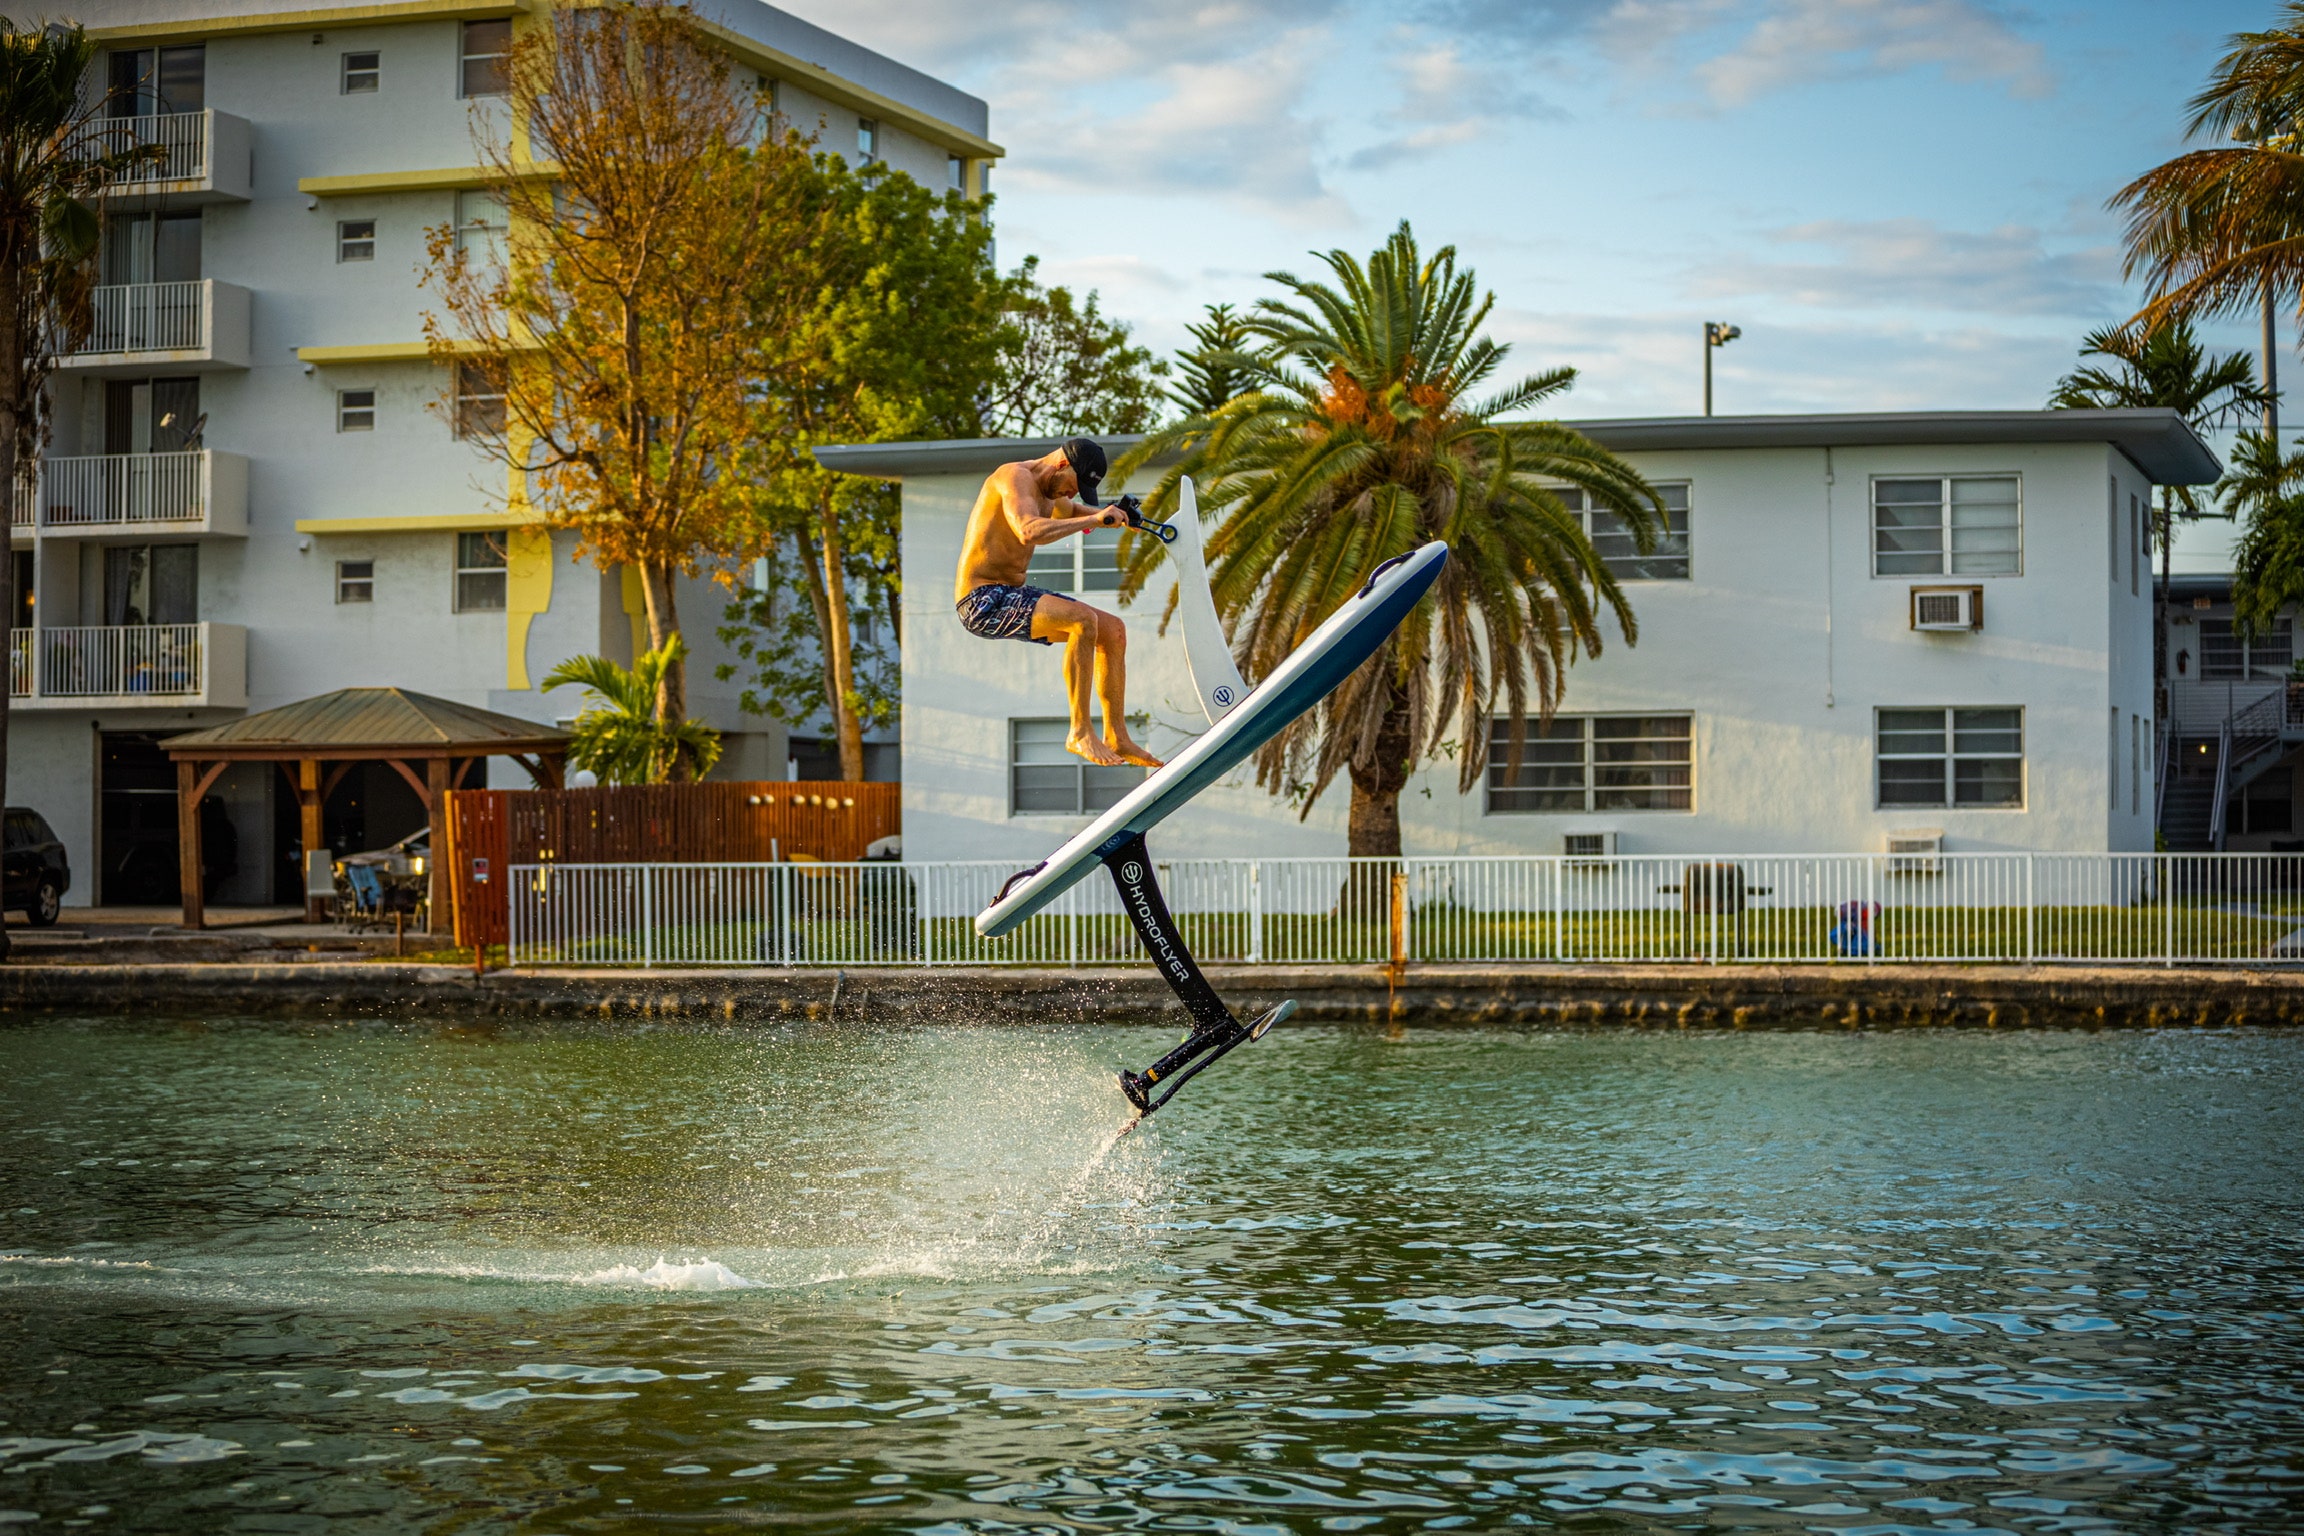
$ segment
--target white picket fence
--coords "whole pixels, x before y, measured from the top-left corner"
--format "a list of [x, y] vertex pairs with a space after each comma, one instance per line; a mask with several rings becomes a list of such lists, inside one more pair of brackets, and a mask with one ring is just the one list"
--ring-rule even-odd
[[[1187, 942], [1203, 961], [1270, 964], [1723, 962], [2304, 963], [2304, 856], [2253, 854], [1945, 854], [1776, 855], [1351, 859], [1184, 859], [1157, 861], [1162, 886]], [[769, 966], [1097, 965], [1138, 960], [1139, 947], [1101, 871], [1001, 941], [979, 939], [972, 922], [1018, 866], [1010, 863], [518, 864], [508, 872], [509, 958], [512, 965]]]

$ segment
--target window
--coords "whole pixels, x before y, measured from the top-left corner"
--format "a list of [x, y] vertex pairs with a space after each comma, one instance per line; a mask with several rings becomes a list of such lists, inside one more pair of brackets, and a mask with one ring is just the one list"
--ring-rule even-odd
[[460, 83], [460, 95], [467, 98], [503, 95], [508, 91], [508, 67], [511, 42], [511, 25], [508, 19], [468, 21], [463, 24]]
[[376, 221], [372, 219], [339, 221], [338, 227], [338, 262], [364, 262], [374, 260], [376, 239]]
[[454, 428], [457, 438], [491, 437], [501, 435], [505, 429], [506, 413], [503, 379], [500, 366], [483, 361], [474, 360], [458, 363], [455, 368]]
[[780, 78], [762, 76], [760, 82], [760, 89], [766, 109], [771, 115], [782, 115], [782, 94]]
[[1687, 810], [1692, 808], [1692, 716], [1663, 716], [1554, 716], [1548, 730], [1529, 720], [1518, 775], [1509, 770], [1513, 728], [1506, 718], [1493, 721], [1487, 777], [1489, 813], [1639, 810]]
[[1607, 569], [1620, 580], [1689, 579], [1691, 572], [1689, 524], [1690, 488], [1686, 483], [1658, 485], [1666, 509], [1653, 554], [1640, 555], [1630, 529], [1619, 515], [1604, 507], [1595, 506], [1589, 493], [1578, 487], [1548, 487], [1580, 519]]
[[113, 117], [145, 116], [201, 111], [204, 107], [204, 45], [114, 51], [109, 55], [106, 115]]
[[1877, 712], [1878, 804], [1882, 807], [2019, 807], [2023, 800], [2022, 709], [1992, 708], [1889, 708]]
[[191, 624], [197, 620], [198, 548], [196, 544], [110, 546], [103, 551], [103, 623], [114, 626]]
[[2018, 476], [1877, 479], [1873, 483], [1875, 569], [1876, 576], [2020, 575], [2020, 505]]
[[859, 117], [857, 131], [857, 150], [860, 164], [869, 164], [880, 160], [879, 139], [879, 126], [876, 120]]
[[501, 611], [506, 608], [506, 547], [503, 534], [494, 532], [465, 532], [456, 535], [456, 560], [454, 594], [454, 609], [458, 612]]
[[29, 630], [35, 626], [35, 582], [34, 553], [29, 549], [11, 550], [12, 598], [12, 626], [18, 630]]
[[375, 405], [376, 391], [372, 388], [340, 390], [337, 397], [338, 405], [337, 429], [339, 433], [373, 431], [375, 423]]
[[1144, 776], [1144, 770], [1133, 766], [1101, 767], [1090, 765], [1064, 750], [1070, 724], [1064, 718], [1011, 720], [1011, 815], [1043, 814], [1076, 815], [1098, 813], [1118, 803]]
[[2141, 814], [2143, 810], [2143, 763], [2144, 741], [2141, 716], [2132, 712], [2130, 716], [2130, 808], [2132, 814]]
[[508, 226], [508, 214], [502, 196], [485, 190], [469, 190], [457, 193], [454, 248], [465, 255], [473, 266], [501, 265], [504, 259], [505, 237]]
[[1052, 592], [1071, 594], [1117, 591], [1120, 585], [1119, 545], [1124, 530], [1115, 528], [1094, 528], [1033, 551], [1025, 581]]
[[2243, 644], [2231, 619], [2203, 618], [2200, 622], [2200, 676], [2202, 680], [2272, 680], [2286, 677], [2290, 670], [2293, 647], [2293, 620], [2282, 618]]
[[2140, 532], [2142, 525], [2139, 498], [2132, 492], [2129, 497], [2130, 560], [2129, 583], [2132, 596], [2140, 591], [2140, 568], [2143, 562], [2143, 543]]
[[341, 61], [340, 90], [342, 94], [375, 93], [380, 87], [380, 52], [373, 50], [344, 52]]
[[373, 560], [338, 561], [335, 567], [336, 575], [335, 600], [337, 604], [368, 603], [373, 602]]
[[958, 155], [948, 155], [948, 185], [952, 192], [966, 194], [966, 161]]

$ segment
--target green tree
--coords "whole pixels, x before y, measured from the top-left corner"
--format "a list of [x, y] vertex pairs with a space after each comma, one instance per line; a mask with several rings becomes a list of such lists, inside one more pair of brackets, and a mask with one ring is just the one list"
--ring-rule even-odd
[[1131, 433], [1147, 430], [1160, 415], [1161, 385], [1168, 367], [1147, 349], [1130, 344], [1130, 327], [1101, 313], [1099, 296], [1093, 291], [1080, 301], [1065, 287], [1044, 288], [1037, 280], [1038, 256], [1032, 256], [1007, 279], [1006, 317], [998, 339], [997, 370], [981, 407], [980, 434], [999, 437], [1060, 437], [1078, 434]]
[[2144, 274], [2151, 298], [2130, 324], [2153, 331], [2173, 320], [2251, 314], [2259, 304], [2294, 303], [2304, 282], [2304, 37], [2304, 0], [2287, 0], [2276, 27], [2233, 35], [2206, 88], [2191, 100], [2187, 136], [2232, 141], [2181, 154], [2131, 182], [2111, 198], [2111, 207], [2127, 212], [2125, 271]]
[[[2083, 365], [2060, 380], [2047, 401], [2051, 409], [2130, 409], [2159, 407], [2175, 410], [2198, 431], [2225, 424], [2263, 408], [2270, 397], [2257, 381], [2254, 361], [2244, 352], [2216, 354], [2202, 347], [2188, 322], [2176, 320], [2146, 333], [2127, 327], [2101, 327], [2085, 336], [2080, 356], [2107, 358], [2109, 365]], [[2162, 485], [2152, 531], [2161, 552], [2161, 607], [2165, 609], [2172, 575], [2172, 549], [2178, 520], [2197, 520], [2204, 512], [2194, 488]]]
[[2225, 477], [2213, 489], [2230, 514], [2245, 521], [2234, 547], [2233, 605], [2235, 626], [2245, 637], [2269, 629], [2286, 606], [2304, 599], [2304, 453], [2283, 452], [2268, 435], [2246, 431], [2237, 437]]
[[[1258, 753], [1259, 783], [1310, 805], [1341, 771], [1350, 776], [1349, 849], [1354, 856], [1399, 856], [1398, 797], [1417, 762], [1438, 751], [1453, 752], [1465, 794], [1482, 782], [1493, 715], [1512, 720], [1511, 766], [1517, 770], [1530, 711], [1548, 719], [1575, 654], [1601, 651], [1603, 611], [1635, 642], [1634, 614], [1578, 518], [1549, 486], [1577, 485], [1626, 526], [1641, 551], [1653, 549], [1662, 508], [1660, 496], [1630, 465], [1561, 423], [1502, 419], [1567, 391], [1575, 370], [1556, 367], [1479, 398], [1510, 350], [1480, 332], [1495, 303], [1447, 247], [1425, 258], [1406, 222], [1365, 263], [1339, 250], [1324, 256], [1334, 285], [1269, 273], [1289, 296], [1256, 304], [1248, 328], [1269, 351], [1232, 353], [1220, 361], [1254, 379], [1256, 389], [1155, 433], [1115, 464], [1115, 476], [1166, 461], [1147, 508], [1167, 511], [1180, 475], [1194, 476], [1204, 509], [1221, 520], [1209, 541], [1216, 603], [1231, 623], [1236, 651], [1249, 677], [1265, 676], [1388, 559], [1439, 538], [1452, 555], [1435, 589], [1377, 654], [1322, 704]], [[1132, 540], [1125, 589], [1139, 591], [1158, 557], [1152, 540]]]
[[1208, 304], [1203, 322], [1186, 327], [1195, 344], [1177, 355], [1178, 382], [1168, 390], [1169, 398], [1189, 413], [1210, 413], [1256, 386], [1255, 376], [1232, 360], [1239, 354], [1256, 350], [1250, 319], [1228, 303]]
[[[810, 300], [777, 347], [756, 362], [790, 447], [765, 465], [755, 484], [768, 537], [770, 584], [731, 603], [721, 635], [749, 667], [744, 707], [796, 724], [822, 709], [832, 726], [845, 780], [864, 778], [864, 732], [892, 720], [898, 695], [894, 655], [900, 620], [900, 501], [893, 485], [826, 470], [810, 450], [833, 443], [979, 436], [978, 405], [995, 381], [1006, 290], [990, 263], [990, 232], [981, 205], [926, 190], [904, 174], [873, 166], [851, 171], [836, 156], [815, 162], [813, 197], [827, 210], [811, 243], [789, 255], [790, 264], [810, 274]], [[859, 621], [859, 605], [875, 606], [885, 623]]]
[[665, 674], [683, 659], [685, 640], [676, 633], [662, 646], [642, 653], [629, 670], [597, 654], [575, 656], [562, 661], [541, 682], [543, 692], [574, 684], [599, 699], [605, 707], [584, 709], [575, 720], [568, 757], [570, 767], [592, 771], [603, 784], [642, 784], [703, 777], [719, 759], [723, 747], [717, 733], [695, 720], [663, 721], [658, 706]]
[[[95, 57], [95, 46], [78, 27], [26, 28], [0, 17], [0, 493], [12, 510], [14, 498], [33, 484], [48, 431], [47, 381], [58, 357], [86, 334], [100, 230], [89, 201], [131, 155], [92, 156], [83, 131], [94, 109], [81, 101], [81, 84]], [[12, 558], [0, 561], [0, 652], [14, 656], [12, 628], [18, 604]], [[10, 690], [0, 688], [0, 800], [5, 798]], [[9, 954], [5, 929], [0, 927], [0, 960]]]

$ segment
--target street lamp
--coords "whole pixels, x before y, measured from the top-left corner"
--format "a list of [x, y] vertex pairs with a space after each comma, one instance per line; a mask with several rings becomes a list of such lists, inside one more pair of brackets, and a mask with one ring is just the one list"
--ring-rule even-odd
[[1704, 326], [1704, 395], [1703, 414], [1708, 417], [1713, 414], [1713, 377], [1712, 352], [1742, 335], [1740, 327], [1726, 322], [1706, 322]]

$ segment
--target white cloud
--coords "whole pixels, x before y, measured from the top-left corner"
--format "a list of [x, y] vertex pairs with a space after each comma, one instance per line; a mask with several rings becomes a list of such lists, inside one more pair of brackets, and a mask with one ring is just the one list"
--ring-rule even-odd
[[1703, 103], [1715, 108], [1739, 107], [1771, 93], [1818, 81], [1887, 76], [1933, 67], [1958, 80], [1997, 80], [2018, 96], [2043, 96], [2052, 89], [2041, 46], [2021, 36], [2008, 14], [1992, 0], [1438, 0], [1429, 13], [1441, 26], [1464, 37], [1546, 51], [1574, 42], [1588, 43], [1616, 63], [1634, 72], [1685, 74], [1698, 88]]
[[1467, 59], [1463, 42], [1455, 39], [1429, 40], [1402, 30], [1385, 63], [1399, 84], [1400, 97], [1384, 119], [1399, 131], [1348, 156], [1347, 168], [1367, 172], [1422, 158], [1486, 137], [1508, 119], [1559, 115], [1528, 89], [1526, 71], [1510, 72], [1492, 63]]
[[1818, 221], [1774, 231], [1769, 238], [1779, 247], [1808, 248], [1825, 254], [1825, 259], [1760, 259], [1747, 256], [1709, 257], [1690, 273], [1692, 291], [1701, 296], [1759, 296], [1813, 308], [2104, 317], [2120, 306], [2117, 252], [2109, 245], [2064, 252], [2050, 251], [2038, 230], [2014, 225], [1980, 233], [1947, 230], [1928, 220], [1908, 218], [1878, 221]]

